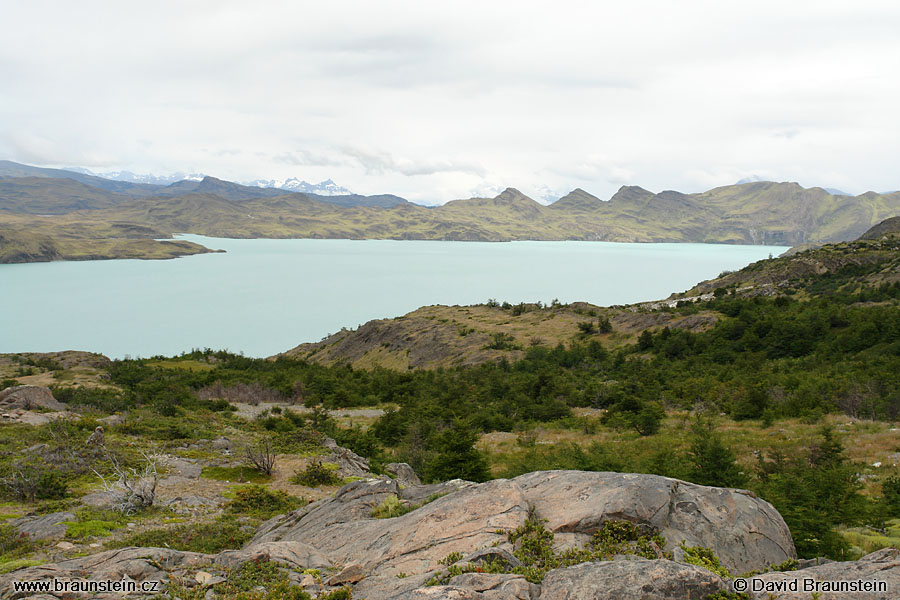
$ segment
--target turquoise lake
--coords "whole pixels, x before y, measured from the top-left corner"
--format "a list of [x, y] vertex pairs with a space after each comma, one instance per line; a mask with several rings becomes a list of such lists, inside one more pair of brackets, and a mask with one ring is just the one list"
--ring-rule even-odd
[[365, 240], [236, 240], [187, 235], [178, 237], [228, 252], [162, 260], [121, 260], [0, 265], [0, 352], [87, 350], [113, 357], [171, 355], [198, 348], [226, 349], [252, 356], [270, 356], [303, 342], [316, 341], [344, 327], [353, 328], [371, 319], [399, 316], [424, 305], [481, 304], [490, 298], [512, 302], [586, 301], [602, 306], [660, 299], [700, 281], [785, 251], [785, 247], [689, 244], [636, 244], [593, 242], [519, 242], [501, 243]]

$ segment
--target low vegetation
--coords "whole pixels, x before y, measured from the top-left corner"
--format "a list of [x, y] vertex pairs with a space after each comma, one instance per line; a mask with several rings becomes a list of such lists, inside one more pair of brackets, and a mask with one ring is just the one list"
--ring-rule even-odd
[[[327, 460], [326, 437], [368, 459], [376, 473], [388, 462], [407, 462], [426, 483], [458, 478], [477, 481], [555, 468], [660, 474], [706, 485], [746, 488], [772, 503], [785, 518], [800, 556], [846, 559], [900, 541], [900, 451], [895, 432], [900, 414], [900, 267], [895, 248], [883, 241], [819, 250], [815, 260], [836, 261], [825, 275], [794, 273], [789, 259], [777, 259], [725, 276], [704, 301], [659, 308], [631, 307], [615, 314], [586, 305], [489, 303], [476, 308], [479, 315], [538, 323], [569, 319], [567, 338], [548, 345], [549, 329], [510, 338], [488, 336], [476, 344], [498, 346], [499, 360], [425, 370], [330, 366], [284, 355], [269, 361], [204, 349], [178, 356], [110, 361], [95, 366], [90, 384], [71, 379], [62, 358], [21, 357], [0, 363], [0, 379], [6, 387], [41, 376], [59, 382], [53, 392], [83, 416], [40, 425], [0, 424], [0, 497], [17, 516], [74, 510], [81, 495], [99, 490], [100, 476], [134, 492], [166, 471], [148, 467], [148, 458], [158, 452], [203, 464], [201, 481], [228, 495], [230, 501], [191, 524], [151, 502], [135, 501], [113, 515], [80, 512], [67, 526], [67, 539], [80, 544], [101, 539], [109, 545], [159, 545], [206, 552], [241, 546], [263, 520], [327, 495], [345, 481]], [[653, 533], [610, 523], [584, 547], [568, 554], [553, 552], [543, 525], [531, 518], [525, 529], [509, 534], [529, 579], [538, 582], [549, 567], [626, 552], [658, 555], [667, 551]], [[46, 559], [46, 547], [12, 535], [9, 525], [0, 528], [0, 563]], [[371, 510], [371, 518], [395, 518], [419, 507], [392, 496]], [[693, 563], [721, 573], [721, 566], [703, 548], [682, 548]], [[339, 422], [329, 410], [376, 407], [369, 417]], [[105, 416], [115, 413], [122, 418], [106, 424], [102, 447], [85, 442]], [[469, 340], [480, 334], [451, 324], [454, 338]], [[214, 450], [214, 442], [226, 431], [234, 450]], [[760, 282], [784, 271], [791, 275], [770, 289]], [[623, 313], [644, 328], [624, 335]], [[754, 288], [747, 290], [734, 283], [752, 276]], [[704, 326], [667, 326], [693, 320]], [[857, 259], [870, 251], [879, 255], [871, 260]], [[451, 561], [446, 570], [468, 568]]]

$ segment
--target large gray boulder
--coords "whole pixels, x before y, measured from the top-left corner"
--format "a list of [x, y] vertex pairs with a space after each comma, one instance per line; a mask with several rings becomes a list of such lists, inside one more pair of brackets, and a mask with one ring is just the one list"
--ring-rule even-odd
[[24, 534], [33, 540], [58, 540], [63, 538], [67, 531], [67, 527], [66, 522], [70, 522], [75, 521], [76, 517], [74, 513], [68, 512], [58, 512], [37, 516], [28, 516], [19, 518], [10, 522], [14, 526], [20, 534]]
[[496, 480], [478, 485], [455, 481], [450, 488], [457, 490], [402, 516], [389, 519], [372, 519], [371, 510], [392, 495], [422, 501], [422, 488], [402, 488], [394, 481], [374, 480], [354, 482], [339, 490], [335, 498], [319, 501], [292, 513], [278, 517], [264, 524], [249, 545], [270, 541], [302, 541], [315, 547], [338, 565], [360, 564], [370, 575], [406, 573], [417, 574], [438, 568], [440, 560], [452, 552], [467, 554], [491, 545], [509, 549], [505, 532], [521, 526], [532, 509], [548, 528], [573, 546], [581, 546], [608, 520], [625, 520], [654, 527], [666, 537], [670, 551], [681, 543], [711, 548], [726, 567], [737, 573], [758, 570], [796, 556], [789, 531], [775, 508], [746, 491], [700, 486], [660, 476], [571, 471], [551, 471], [527, 474], [510, 480]]
[[567, 568], [550, 571], [543, 582], [540, 600], [700, 600], [708, 596], [728, 589], [728, 584], [722, 579], [704, 568], [665, 560], [634, 559], [584, 563]]
[[29, 385], [21, 385], [8, 388], [0, 391], [0, 409], [6, 410], [19, 409], [27, 410], [42, 409], [54, 411], [63, 411], [67, 410], [67, 406], [54, 398], [49, 388]]
[[422, 485], [421, 480], [409, 464], [405, 463], [390, 463], [385, 465], [384, 470], [402, 485], [409, 486], [418, 486]]
[[338, 565], [359, 564], [369, 574], [417, 574], [436, 568], [440, 560], [454, 552], [466, 554], [473, 550], [505, 541], [505, 531], [517, 528], [527, 517], [529, 508], [517, 485], [510, 480], [497, 480], [464, 488], [402, 516], [388, 519], [375, 519], [370, 516], [371, 510], [391, 494], [401, 495], [396, 481], [357, 481], [341, 489], [335, 498], [318, 502], [265, 524], [249, 546], [267, 541], [302, 541], [316, 547]]
[[[768, 600], [774, 593], [779, 600], [810, 600], [814, 591], [819, 591], [821, 600], [853, 598], [855, 600], [894, 600], [900, 597], [900, 550], [893, 548], [886, 548], [867, 555], [857, 561], [833, 562], [794, 571], [768, 573], [756, 576], [748, 580], [748, 591], [753, 600]], [[872, 591], [825, 591], [821, 588], [804, 590], [804, 581], [809, 581], [808, 586], [814, 586], [816, 582], [871, 582], [874, 587], [883, 584], [884, 589], [876, 588]], [[757, 580], [758, 591], [753, 591], [753, 580]], [[792, 590], [793, 585], [797, 587], [796, 591]]]
[[790, 533], [783, 519], [771, 504], [760, 499], [749, 491], [703, 486], [656, 475], [569, 471], [549, 471], [525, 474], [513, 480], [538, 516], [547, 520], [546, 526], [553, 532], [574, 534], [583, 544], [605, 521], [622, 520], [654, 526], [666, 539], [670, 550], [682, 544], [711, 548], [730, 572], [739, 573], [762, 569], [772, 564], [779, 564], [796, 555]]

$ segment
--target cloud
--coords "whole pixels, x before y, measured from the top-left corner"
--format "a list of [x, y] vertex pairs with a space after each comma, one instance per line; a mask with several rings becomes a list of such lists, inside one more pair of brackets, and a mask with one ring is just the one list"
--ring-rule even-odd
[[356, 147], [346, 147], [341, 150], [348, 156], [353, 158], [367, 173], [378, 174], [389, 172], [395, 172], [407, 176], [413, 176], [432, 175], [440, 173], [459, 173], [483, 176], [487, 173], [483, 166], [475, 162], [463, 160], [440, 158], [429, 158], [413, 159], [405, 157], [396, 157], [389, 152], [381, 149]]
[[707, 1], [620, 3], [510, 1], [439, 4], [397, 0], [334, 3], [217, 1], [133, 3], [89, 0], [79, 3], [12, 3], [4, 9], [5, 28], [0, 44], [0, 157], [49, 166], [77, 165], [142, 172], [202, 172], [237, 181], [270, 178], [328, 179], [361, 193], [389, 192], [434, 203], [512, 186], [540, 199], [578, 187], [607, 198], [623, 183], [688, 191], [735, 181], [750, 173], [857, 191], [900, 188], [894, 157], [900, 154], [900, 125], [894, 104], [900, 90], [900, 4], [884, 0], [862, 3], [761, 0], [750, 5]]

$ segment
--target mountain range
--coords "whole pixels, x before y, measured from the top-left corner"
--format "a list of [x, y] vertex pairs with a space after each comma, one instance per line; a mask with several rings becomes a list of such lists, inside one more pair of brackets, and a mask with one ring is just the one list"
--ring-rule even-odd
[[[50, 246], [54, 240], [102, 239], [128, 232], [126, 237], [159, 239], [180, 232], [217, 237], [395, 239], [479, 241], [562, 240], [637, 242], [688, 242], [783, 245], [816, 244], [854, 239], [878, 222], [900, 214], [900, 192], [885, 194], [870, 192], [856, 196], [834, 194], [822, 188], [804, 188], [796, 183], [752, 182], [715, 188], [702, 193], [686, 194], [670, 190], [654, 193], [637, 186], [623, 186], [607, 201], [578, 188], [546, 207], [511, 187], [494, 197], [455, 200], [434, 208], [421, 206], [389, 194], [370, 196], [352, 194], [326, 195], [286, 191], [265, 182], [249, 186], [206, 176], [199, 180], [187, 179], [165, 185], [110, 180], [87, 174], [0, 161], [0, 233], [8, 240], [42, 236]], [[10, 243], [0, 242], [0, 262], [42, 260], [40, 252], [22, 252]], [[79, 258], [78, 254], [63, 254], [63, 258]], [[45, 261], [60, 256], [46, 253]]]

